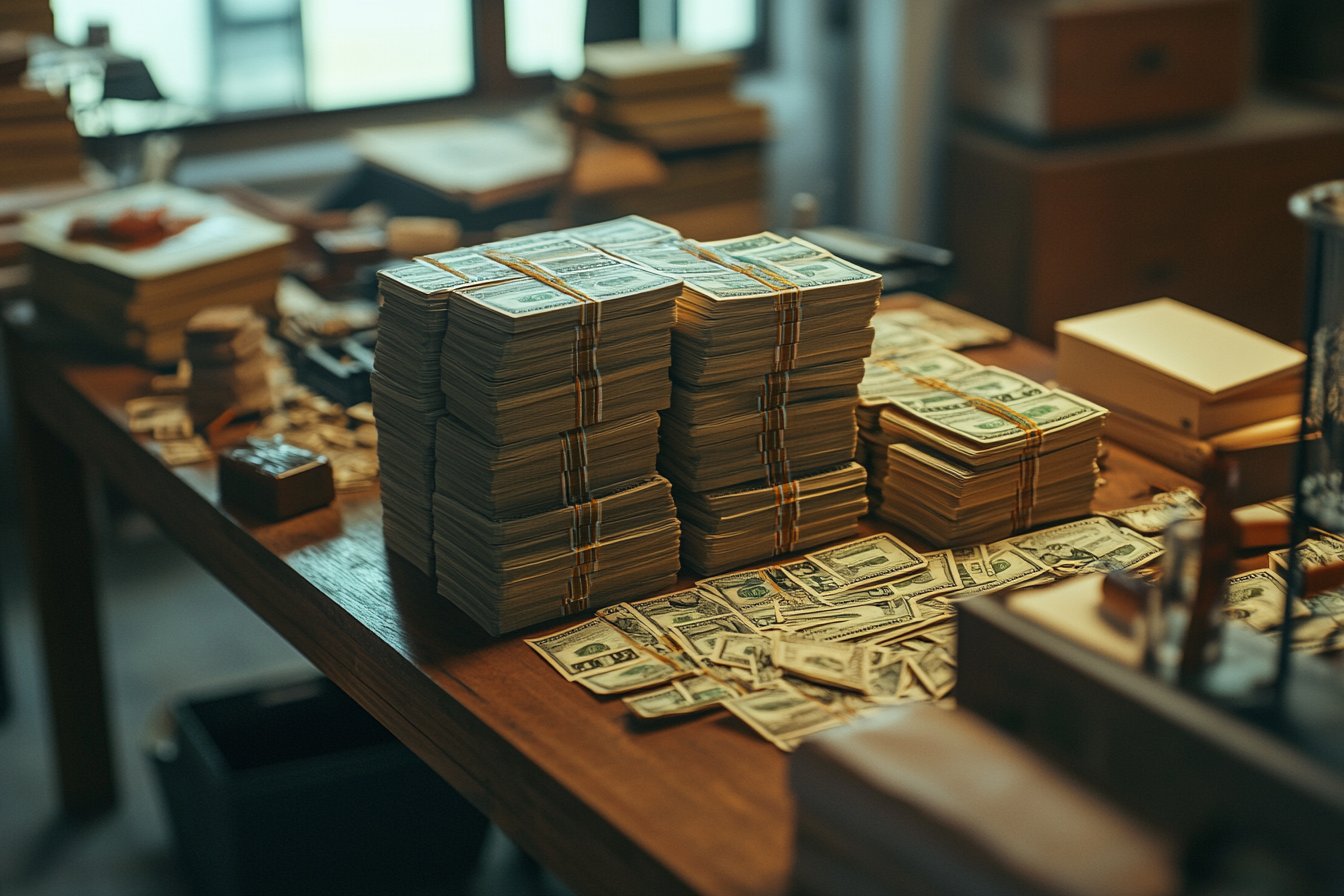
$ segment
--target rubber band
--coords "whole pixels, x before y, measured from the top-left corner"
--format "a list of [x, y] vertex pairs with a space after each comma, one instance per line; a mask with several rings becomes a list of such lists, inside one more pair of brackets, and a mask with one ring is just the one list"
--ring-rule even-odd
[[598, 354], [601, 332], [601, 303], [533, 262], [511, 253], [487, 249], [484, 254], [487, 258], [525, 275], [579, 301], [580, 322], [574, 328], [574, 343], [572, 351], [572, 366], [575, 379], [575, 428], [591, 425], [603, 420], [603, 390], [598, 362]]
[[685, 251], [697, 257], [720, 265], [752, 279], [771, 290], [774, 295], [776, 315], [776, 346], [772, 363], [772, 373], [794, 369], [797, 359], [797, 344], [800, 340], [802, 315], [801, 286], [775, 272], [739, 259], [725, 257], [705, 246], [684, 239], [677, 245]]
[[561, 610], [564, 615], [571, 615], [587, 609], [591, 588], [592, 575], [599, 567], [599, 554], [601, 535], [601, 506], [595, 499], [570, 506], [572, 517], [570, 535], [574, 561], [566, 587], [566, 595], [562, 600]]
[[792, 551], [799, 538], [798, 525], [800, 514], [801, 494], [797, 480], [773, 486], [776, 501], [774, 539], [774, 554], [780, 554]]
[[932, 390], [945, 392], [961, 398], [977, 409], [1010, 423], [1026, 433], [1027, 438], [1020, 453], [1018, 465], [1018, 481], [1014, 504], [1011, 515], [1014, 533], [1032, 526], [1039, 471], [1039, 458], [1044, 439], [1044, 432], [1035, 421], [999, 402], [965, 393], [938, 379], [913, 375], [886, 361], [878, 362], [910, 377], [913, 382]]
[[427, 263], [453, 275], [458, 277], [467, 283], [471, 282], [472, 278], [466, 274], [453, 268], [439, 260], [426, 256], [417, 256], [412, 259], [414, 261]]
[[560, 440], [562, 456], [564, 466], [561, 475], [562, 493], [565, 505], [592, 499], [588, 469], [588, 450], [586, 430], [580, 427], [562, 433]]

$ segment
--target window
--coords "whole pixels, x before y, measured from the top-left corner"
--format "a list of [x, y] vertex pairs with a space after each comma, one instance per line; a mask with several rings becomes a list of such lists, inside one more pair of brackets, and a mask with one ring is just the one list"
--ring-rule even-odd
[[[69, 81], [77, 125], [86, 136], [132, 133], [218, 120], [312, 111], [327, 111], [475, 94], [490, 97], [545, 90], [551, 77], [574, 78], [582, 71], [587, 0], [166, 0], [51, 0], [59, 40], [83, 48], [91, 26], [107, 25], [112, 49], [143, 61], [153, 86], [133, 85], [128, 93], [112, 88], [116, 55], [95, 47], [68, 52], [50, 70]], [[692, 50], [753, 49], [761, 44], [763, 0], [626, 0], [638, 5], [641, 36], [645, 39], [677, 39]], [[138, 98], [156, 91], [164, 98], [148, 101]]]

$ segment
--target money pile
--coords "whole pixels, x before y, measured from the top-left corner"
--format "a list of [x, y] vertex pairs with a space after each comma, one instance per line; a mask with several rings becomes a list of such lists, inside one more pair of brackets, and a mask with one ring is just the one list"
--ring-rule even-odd
[[[475, 254], [510, 271], [510, 278], [456, 287], [448, 303], [440, 368], [444, 416], [433, 421], [437, 452], [432, 532], [439, 589], [493, 634], [659, 590], [674, 583], [679, 567], [679, 529], [669, 483], [656, 473], [655, 415], [669, 403], [670, 336], [681, 281], [612, 257], [569, 233], [538, 235], [476, 247]], [[592, 235], [612, 238], [619, 226]]]
[[854, 464], [854, 400], [873, 333], [868, 324], [875, 308], [881, 278], [803, 241], [765, 234], [714, 243], [647, 244], [610, 249], [639, 265], [683, 279], [672, 345], [672, 398], [662, 420], [659, 468], [673, 483], [682, 523], [683, 564], [704, 575], [855, 534], [857, 517], [863, 513], [863, 469]]
[[432, 529], [436, 431], [438, 421], [446, 414], [441, 386], [441, 351], [447, 326], [447, 302], [452, 289], [468, 284], [516, 278], [513, 270], [467, 250], [425, 256], [411, 263], [383, 270], [378, 273], [381, 305], [374, 371], [370, 379], [378, 430], [378, 460], [381, 471], [385, 544], [429, 576], [434, 572]]
[[[601, 695], [647, 691], [624, 699], [639, 718], [662, 718], [724, 707], [782, 750], [791, 750], [803, 737], [897, 703], [945, 700], [955, 687], [957, 662], [955, 601], [979, 594], [1044, 584], [1063, 577], [1147, 566], [1162, 554], [1161, 543], [1104, 517], [1092, 517], [994, 543], [918, 553], [891, 535], [879, 534], [811, 553], [798, 560], [705, 578], [685, 591], [606, 607], [578, 626], [527, 642], [567, 679]], [[1344, 621], [1344, 597], [1322, 596], [1318, 613], [1335, 612]], [[1259, 593], [1247, 592], [1243, 616], [1253, 612]], [[1120, 514], [1130, 522], [1142, 515]]]
[[[1048, 522], [1087, 515], [1097, 483], [1100, 437], [1106, 410], [1061, 390], [1050, 390], [1026, 378], [999, 368], [977, 366], [953, 372], [960, 356], [931, 352], [901, 357], [888, 369], [896, 381], [883, 390], [887, 403], [879, 415], [882, 432], [890, 440], [880, 515], [941, 546], [994, 541]], [[943, 376], [921, 373], [922, 368], [942, 372]]]

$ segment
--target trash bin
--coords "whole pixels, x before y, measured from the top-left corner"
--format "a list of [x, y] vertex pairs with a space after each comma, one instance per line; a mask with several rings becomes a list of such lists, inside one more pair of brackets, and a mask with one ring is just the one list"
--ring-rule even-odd
[[452, 893], [461, 891], [477, 862], [488, 823], [486, 818], [328, 679], [319, 678], [222, 696], [178, 699], [168, 708], [148, 746], [174, 830], [179, 858], [187, 876], [198, 893], [222, 896], [235, 894]]

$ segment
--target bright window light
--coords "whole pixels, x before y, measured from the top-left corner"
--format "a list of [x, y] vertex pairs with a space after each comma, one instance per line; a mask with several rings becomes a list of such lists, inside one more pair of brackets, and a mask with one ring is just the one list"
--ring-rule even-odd
[[143, 60], [161, 93], [181, 103], [203, 106], [208, 100], [209, 27], [206, 0], [52, 0], [57, 39], [80, 46], [85, 43], [89, 23], [109, 25], [113, 48]]
[[710, 52], [739, 49], [749, 46], [757, 37], [757, 0], [677, 0], [677, 35], [679, 43], [688, 50], [696, 52]]
[[505, 0], [505, 17], [507, 62], [511, 71], [519, 75], [551, 73], [562, 79], [573, 79], [581, 73], [584, 66], [583, 41], [586, 0]]
[[308, 103], [315, 111], [464, 94], [469, 91], [474, 81], [469, 0], [303, 0], [302, 8]]

